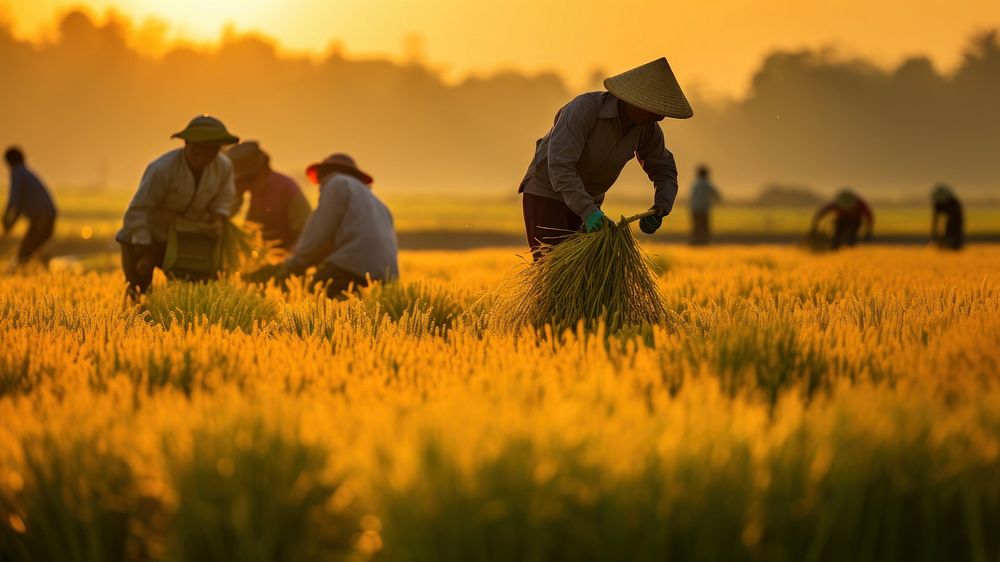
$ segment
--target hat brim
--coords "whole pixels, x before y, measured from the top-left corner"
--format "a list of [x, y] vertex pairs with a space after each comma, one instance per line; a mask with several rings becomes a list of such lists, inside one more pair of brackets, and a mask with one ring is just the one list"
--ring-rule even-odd
[[171, 138], [178, 138], [190, 142], [199, 144], [224, 145], [238, 144], [239, 138], [228, 133], [215, 131], [185, 130], [172, 135]]
[[[643, 92], [637, 91], [633, 86], [617, 82], [609, 78], [604, 81], [605, 89], [619, 99], [634, 106], [657, 115], [675, 119], [687, 119], [693, 117], [694, 111], [685, 99], [680, 103], [660, 103], [656, 100], [651, 99]], [[684, 94], [674, 94], [676, 100]], [[673, 92], [680, 92], [679, 85]]]
[[306, 173], [311, 182], [318, 185], [323, 175], [337, 171], [349, 174], [368, 185], [372, 184], [374, 180], [370, 175], [356, 168], [346, 165], [319, 162], [312, 164], [307, 168]]
[[694, 115], [693, 110], [666, 59], [661, 58], [621, 74], [607, 78], [603, 82], [604, 87], [617, 98], [631, 105], [655, 114], [676, 119], [687, 119]]

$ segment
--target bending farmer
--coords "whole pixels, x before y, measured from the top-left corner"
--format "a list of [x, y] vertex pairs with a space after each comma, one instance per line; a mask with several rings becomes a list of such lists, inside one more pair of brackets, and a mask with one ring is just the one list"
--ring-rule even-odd
[[828, 214], [834, 214], [834, 231], [832, 241], [832, 249], [838, 249], [841, 245], [854, 246], [858, 241], [858, 236], [863, 223], [865, 226], [864, 241], [872, 239], [874, 218], [870, 207], [860, 196], [848, 189], [844, 189], [835, 197], [834, 201], [824, 206], [818, 210], [812, 221], [811, 231], [815, 233], [818, 229], [820, 221]]
[[19, 265], [27, 262], [52, 236], [56, 215], [56, 209], [49, 193], [45, 186], [40, 180], [25, 164], [25, 159], [21, 150], [15, 147], [11, 147], [6, 150], [4, 157], [10, 172], [10, 189], [8, 203], [2, 219], [3, 232], [5, 237], [21, 216], [27, 217], [29, 224], [28, 229], [18, 249], [16, 260]]
[[640, 229], [649, 235], [655, 232], [672, 208], [678, 189], [675, 159], [665, 146], [663, 133], [658, 122], [667, 117], [684, 119], [694, 114], [665, 58], [654, 61], [603, 81], [607, 91], [586, 93], [578, 96], [558, 111], [552, 128], [536, 144], [535, 154], [520, 185], [525, 226], [530, 248], [537, 253], [540, 244], [556, 244], [568, 235], [582, 228], [589, 232], [599, 229], [607, 219], [601, 209], [605, 194], [615, 182], [626, 163], [635, 157], [654, 185], [654, 215], [640, 220]]
[[173, 225], [183, 221], [221, 230], [222, 220], [229, 216], [235, 195], [233, 168], [229, 159], [220, 152], [223, 145], [238, 143], [238, 138], [228, 132], [222, 122], [207, 114], [193, 119], [184, 130], [171, 136], [185, 140], [184, 147], [166, 153], [147, 166], [139, 186], [124, 215], [123, 226], [116, 236], [122, 250], [122, 267], [129, 286], [129, 293], [134, 298], [149, 290], [154, 267], [163, 267], [169, 232]]
[[236, 196], [231, 215], [235, 217], [243, 203], [246, 193], [250, 192], [250, 203], [245, 220], [261, 225], [263, 240], [275, 242], [276, 246], [287, 250], [293, 247], [309, 216], [311, 208], [302, 191], [293, 179], [271, 169], [269, 155], [260, 148], [256, 141], [239, 143], [225, 151], [234, 166]]
[[372, 177], [358, 168], [353, 159], [346, 154], [338, 153], [310, 166], [306, 171], [312, 181], [320, 186], [320, 194], [317, 208], [309, 218], [291, 256], [278, 266], [263, 269], [251, 275], [251, 279], [260, 281], [268, 277], [282, 278], [292, 274], [301, 275], [311, 266], [318, 266], [311, 284], [324, 286], [329, 298], [338, 298], [347, 290], [368, 285], [369, 279], [388, 281], [398, 278], [397, 245], [392, 216], [389, 210], [371, 191]]
[[[942, 184], [936, 187], [932, 193], [933, 208], [931, 237], [933, 242], [942, 248], [956, 250], [961, 249], [964, 244], [964, 218], [962, 204], [952, 190], [947, 186]], [[944, 218], [944, 231], [941, 232], [941, 218]]]

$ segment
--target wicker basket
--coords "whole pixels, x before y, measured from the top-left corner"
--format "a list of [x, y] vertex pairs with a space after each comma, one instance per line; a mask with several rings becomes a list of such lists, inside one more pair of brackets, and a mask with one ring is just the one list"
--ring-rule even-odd
[[163, 268], [166, 273], [173, 277], [191, 280], [204, 280], [216, 278], [221, 269], [222, 261], [222, 240], [221, 231], [218, 225], [195, 222], [177, 217], [170, 225]]

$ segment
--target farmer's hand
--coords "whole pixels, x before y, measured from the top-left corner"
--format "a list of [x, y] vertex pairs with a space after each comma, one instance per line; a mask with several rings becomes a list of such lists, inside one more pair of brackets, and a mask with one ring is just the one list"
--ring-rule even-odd
[[667, 214], [663, 208], [657, 204], [650, 208], [654, 211], [653, 215], [642, 217], [639, 221], [640, 230], [644, 233], [650, 235], [656, 232], [662, 224], [663, 217]]
[[136, 272], [141, 276], [151, 275], [153, 269], [156, 265], [155, 258], [152, 246], [144, 245], [136, 245], [136, 250], [139, 254], [139, 258], [136, 263]]
[[216, 211], [211, 211], [209, 214], [209, 223], [215, 227], [221, 229], [223, 225], [229, 218], [225, 213], [221, 213]]
[[592, 213], [585, 218], [584, 223], [585, 231], [588, 233], [595, 232], [601, 229], [609, 219], [600, 209]]
[[291, 275], [285, 265], [283, 264], [268, 264], [249, 274], [244, 279], [251, 283], [259, 283], [263, 284], [272, 279], [282, 281]]

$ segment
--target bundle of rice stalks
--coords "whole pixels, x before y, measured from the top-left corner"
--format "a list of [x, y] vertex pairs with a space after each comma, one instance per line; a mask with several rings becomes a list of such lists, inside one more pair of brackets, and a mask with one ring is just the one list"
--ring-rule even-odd
[[666, 317], [666, 310], [649, 258], [642, 250], [628, 225], [644, 215], [640, 214], [607, 225], [597, 232], [573, 234], [557, 245], [544, 247], [539, 259], [518, 274], [501, 294], [492, 320], [498, 328], [512, 330], [528, 325], [539, 328], [549, 325], [557, 331], [575, 328], [581, 320], [587, 328], [594, 328], [602, 322], [610, 333], [626, 327], [660, 322]]
[[253, 223], [247, 223], [240, 227], [230, 220], [224, 221], [221, 242], [221, 260], [222, 270], [227, 273], [249, 271], [256, 269], [268, 263], [271, 256], [275, 252], [274, 243], [263, 240], [261, 228]]

